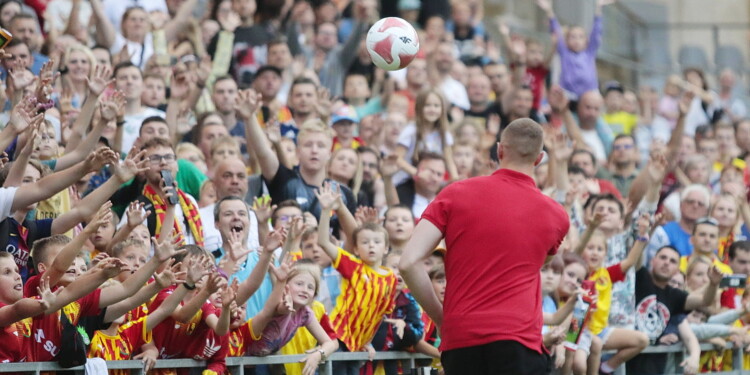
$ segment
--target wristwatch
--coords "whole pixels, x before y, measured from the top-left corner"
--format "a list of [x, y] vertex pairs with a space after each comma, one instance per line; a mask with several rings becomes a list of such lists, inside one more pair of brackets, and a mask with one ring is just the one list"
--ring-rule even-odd
[[321, 348], [317, 350], [320, 354], [321, 356], [321, 358], [320, 362], [322, 363], [326, 361], [326, 355], [325, 351]]
[[640, 236], [636, 238], [637, 241], [644, 242], [648, 242], [649, 240], [649, 236], [647, 235], [643, 236]]

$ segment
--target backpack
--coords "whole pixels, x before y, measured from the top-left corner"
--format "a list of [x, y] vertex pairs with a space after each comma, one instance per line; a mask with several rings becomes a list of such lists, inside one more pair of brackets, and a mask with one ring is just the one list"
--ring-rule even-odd
[[87, 333], [84, 340], [85, 331], [81, 330], [71, 322], [65, 312], [61, 310], [60, 317], [62, 326], [60, 350], [56, 357], [58, 364], [64, 368], [68, 368], [85, 365], [87, 356], [87, 344], [90, 342]]

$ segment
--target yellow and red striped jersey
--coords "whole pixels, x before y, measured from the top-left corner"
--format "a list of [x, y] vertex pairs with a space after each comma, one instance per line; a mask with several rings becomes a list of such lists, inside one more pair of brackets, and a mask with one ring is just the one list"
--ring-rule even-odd
[[340, 340], [345, 344], [350, 351], [359, 351], [372, 339], [385, 314], [392, 312], [395, 305], [396, 287], [396, 277], [390, 269], [381, 266], [376, 269], [365, 264], [358, 258], [339, 247], [338, 254], [333, 265], [341, 275], [341, 291], [331, 316], [331, 323]]
[[[114, 336], [107, 335], [101, 331], [96, 331], [92, 338], [88, 355], [89, 359], [97, 357], [106, 360], [129, 360], [135, 351], [145, 344], [151, 342], [151, 331], [146, 331], [146, 317], [123, 324], [118, 327], [118, 334]], [[110, 375], [128, 375], [130, 370], [109, 370]]]

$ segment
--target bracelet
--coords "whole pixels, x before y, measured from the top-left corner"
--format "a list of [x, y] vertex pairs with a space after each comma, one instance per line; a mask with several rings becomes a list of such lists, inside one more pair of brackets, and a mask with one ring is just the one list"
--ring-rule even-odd
[[644, 242], [648, 242], [649, 240], [649, 236], [647, 235], [643, 236], [640, 236], [636, 238], [637, 241]]
[[326, 361], [326, 355], [325, 351], [322, 348], [317, 350], [320, 354], [321, 356], [321, 358], [320, 362], [322, 363]]
[[125, 123], [124, 119], [123, 121], [117, 121], [116, 123], [116, 127], [120, 127], [125, 124]]
[[190, 285], [186, 282], [184, 282], [183, 285], [187, 290], [195, 290], [196, 288], [196, 286], [194, 285]]

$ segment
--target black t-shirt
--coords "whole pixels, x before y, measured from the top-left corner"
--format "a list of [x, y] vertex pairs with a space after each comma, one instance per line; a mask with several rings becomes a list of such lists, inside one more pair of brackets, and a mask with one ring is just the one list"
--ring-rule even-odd
[[[652, 344], [655, 344], [671, 321], [686, 313], [685, 306], [688, 294], [684, 291], [670, 287], [660, 288], [653, 283], [652, 277], [647, 268], [642, 268], [636, 272], [636, 314], [635, 321], [637, 330], [647, 334]], [[641, 354], [627, 362], [627, 374], [662, 374], [666, 363], [666, 354]]]
[[[298, 168], [292, 170], [280, 164], [273, 181], [267, 182], [268, 189], [273, 203], [277, 204], [285, 200], [295, 200], [301, 207], [303, 211], [312, 213], [316, 218], [320, 219], [321, 207], [314, 192], [319, 188], [306, 183], [299, 173]], [[352, 192], [348, 187], [330, 179], [326, 179], [325, 181], [340, 189], [344, 203], [349, 211], [354, 214], [356, 210], [356, 200]], [[338, 228], [338, 218], [334, 215], [331, 220], [331, 228]]]
[[464, 118], [468, 120], [469, 119], [475, 121], [481, 125], [483, 129], [487, 130], [487, 123], [490, 115], [495, 114], [502, 117], [502, 109], [500, 104], [496, 102], [492, 102], [482, 111], [464, 110]]

